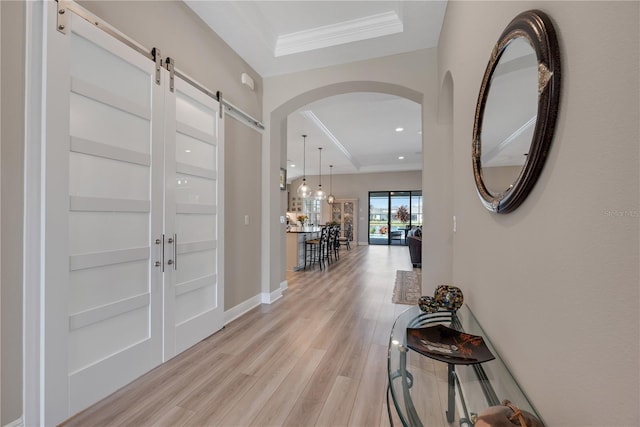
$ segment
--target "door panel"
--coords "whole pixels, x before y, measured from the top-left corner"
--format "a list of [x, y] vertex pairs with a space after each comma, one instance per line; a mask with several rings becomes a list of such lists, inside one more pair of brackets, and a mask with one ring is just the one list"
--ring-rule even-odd
[[190, 241], [209, 240], [216, 240], [216, 228], [214, 224], [212, 224], [210, 217], [205, 215], [181, 215], [176, 217], [175, 225], [177, 234], [181, 236], [181, 240], [188, 242]]
[[148, 111], [151, 106], [151, 100], [148, 74], [145, 70], [130, 66], [136, 62], [140, 55], [134, 52], [124, 53], [117, 44], [110, 43], [114, 40], [101, 32], [95, 32], [91, 34], [85, 31], [80, 37], [72, 37], [70, 41], [72, 54], [70, 62], [71, 75], [107, 91], [116, 96], [124, 98], [140, 105]]
[[[95, 155], [87, 155], [75, 153], [70, 153], [70, 195], [98, 198], [127, 199], [149, 201], [149, 189], [150, 167], [128, 163], [121, 160], [106, 159]], [[90, 175], [92, 179], [85, 179]]]
[[[69, 371], [72, 376], [76, 371], [80, 371], [93, 364], [107, 355], [111, 355], [147, 339], [148, 335], [148, 297], [138, 303], [142, 306], [132, 311], [124, 307], [120, 310], [116, 307], [112, 308], [109, 313], [101, 313], [102, 315], [93, 319], [84, 319], [77, 328], [71, 324], [69, 338], [69, 365]], [[124, 311], [124, 313], [113, 316], [113, 312]], [[90, 341], [92, 345], [85, 345]], [[98, 335], [101, 339], [95, 340]]]
[[[390, 243], [397, 245], [406, 245], [405, 234], [407, 227], [410, 223], [411, 196], [411, 192], [407, 191], [396, 191], [390, 193], [390, 206], [391, 206], [389, 227], [390, 233]], [[406, 219], [402, 214], [402, 208], [407, 214]], [[403, 223], [402, 219], [406, 220]]]
[[176, 325], [179, 326], [190, 320], [194, 317], [193, 313], [202, 313], [210, 310], [211, 305], [210, 301], [215, 302], [216, 296], [214, 284], [216, 279], [215, 275], [207, 276], [209, 283], [204, 283], [202, 287], [192, 290], [181, 295], [177, 295], [176, 314]]
[[122, 148], [137, 152], [150, 153], [148, 144], [150, 136], [149, 124], [148, 120], [83, 96], [71, 93], [71, 132], [74, 137]]
[[121, 247], [143, 247], [148, 245], [149, 232], [148, 227], [148, 214], [142, 213], [120, 212], [71, 212], [69, 216], [70, 238], [70, 249], [71, 253], [90, 252], [101, 252], [115, 250]]
[[95, 307], [101, 304], [119, 301], [133, 295], [143, 294], [147, 289], [149, 263], [145, 260], [124, 263], [74, 271], [70, 274], [69, 291], [69, 312], [74, 313], [80, 312], [86, 307]]
[[151, 263], [157, 256], [150, 244], [152, 234], [161, 234], [161, 223], [153, 216], [162, 216], [162, 196], [160, 192], [158, 214], [152, 212], [152, 205], [159, 202], [151, 191], [151, 176], [162, 163], [152, 166], [150, 155], [163, 140], [162, 128], [155, 124], [163, 119], [163, 88], [155, 84], [155, 67], [153, 63], [77, 16], [69, 14], [67, 35], [52, 30], [49, 34], [47, 81], [47, 99], [56, 101], [47, 105], [46, 180], [45, 273], [45, 334], [49, 356], [45, 355], [45, 400], [67, 409], [62, 416], [69, 416], [111, 393], [160, 363], [162, 354], [162, 295], [160, 291], [160, 279]]
[[179, 132], [176, 132], [176, 145], [182, 149], [176, 150], [176, 161], [179, 163], [209, 170], [215, 170], [216, 161], [215, 152], [215, 146], [209, 143]]
[[219, 330], [223, 325], [222, 285], [220, 281], [221, 257], [218, 246], [222, 240], [220, 228], [222, 221], [222, 164], [221, 121], [218, 114], [219, 106], [217, 102], [176, 77], [174, 97], [169, 97], [167, 104], [166, 166], [165, 231], [170, 235], [175, 235], [174, 264], [165, 278], [165, 299], [172, 307], [166, 307], [165, 325], [165, 352], [165, 359], [169, 358]]
[[179, 284], [205, 276], [208, 276], [216, 273], [216, 267], [212, 260], [215, 260], [215, 250], [207, 250], [188, 253], [179, 253], [179, 260], [180, 263], [179, 268], [176, 272], [176, 282]]
[[217, 142], [217, 135], [218, 117], [215, 113], [219, 108], [216, 102], [209, 97], [197, 91], [179, 79], [175, 79], [177, 83], [176, 87], [175, 104], [176, 109], [175, 114], [175, 120], [184, 127], [177, 126], [178, 132], [188, 133], [182, 129], [194, 128], [202, 133], [202, 135], [192, 135], [195, 137], [214, 144]]
[[370, 192], [369, 195], [369, 244], [372, 245], [380, 244], [385, 245], [389, 243], [389, 192]]
[[202, 178], [191, 175], [176, 173], [176, 178], [175, 199], [176, 203], [188, 204], [215, 205], [216, 199], [216, 192], [217, 186], [215, 180], [211, 178]]

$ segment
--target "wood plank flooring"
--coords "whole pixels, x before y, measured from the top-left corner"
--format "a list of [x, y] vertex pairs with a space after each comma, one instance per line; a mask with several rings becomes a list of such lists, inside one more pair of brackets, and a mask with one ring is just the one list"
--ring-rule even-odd
[[[363, 426], [389, 426], [386, 399], [386, 363], [388, 339], [394, 318], [409, 307], [391, 303], [396, 270], [412, 270], [408, 250], [405, 246], [358, 246], [349, 251], [341, 250], [341, 258], [324, 271], [318, 269], [288, 274], [288, 287], [283, 298], [270, 305], [261, 305], [228, 325], [222, 330], [64, 423], [64, 426]], [[402, 425], [396, 417], [393, 424]]]

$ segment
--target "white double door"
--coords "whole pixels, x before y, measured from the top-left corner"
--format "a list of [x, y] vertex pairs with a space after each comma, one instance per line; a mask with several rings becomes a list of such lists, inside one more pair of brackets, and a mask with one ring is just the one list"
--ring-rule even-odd
[[219, 118], [219, 103], [176, 77], [172, 91], [168, 72], [147, 58], [74, 14], [69, 14], [66, 35], [55, 30], [55, 7], [50, 7], [46, 47], [45, 130], [43, 169], [43, 240], [44, 270], [42, 292], [43, 344], [41, 358], [45, 419], [57, 423], [91, 404], [223, 327], [222, 241], [223, 161], [222, 122]]

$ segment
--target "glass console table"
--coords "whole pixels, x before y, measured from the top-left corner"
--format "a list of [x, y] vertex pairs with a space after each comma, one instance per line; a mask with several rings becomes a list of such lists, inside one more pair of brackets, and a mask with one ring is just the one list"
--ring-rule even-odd
[[[423, 426], [432, 427], [457, 425], [467, 427], [474, 425], [476, 415], [489, 406], [498, 405], [506, 398], [522, 409], [528, 411], [543, 421], [516, 382], [487, 337], [467, 305], [465, 305], [455, 313], [444, 311], [428, 314], [422, 312], [418, 306], [411, 307], [397, 318], [391, 332], [388, 354], [388, 393], [387, 398], [391, 397], [398, 416], [403, 425], [415, 427]], [[419, 328], [437, 325], [438, 323], [465, 333], [481, 336], [495, 359], [478, 364], [458, 365], [434, 360], [407, 347], [407, 328]], [[392, 405], [388, 401], [389, 417], [392, 423]]]

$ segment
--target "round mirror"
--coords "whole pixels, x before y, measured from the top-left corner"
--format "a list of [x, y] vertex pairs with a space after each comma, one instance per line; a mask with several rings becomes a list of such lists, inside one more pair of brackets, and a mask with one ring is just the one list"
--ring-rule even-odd
[[505, 213], [513, 210], [523, 201], [533, 186], [541, 170], [552, 140], [557, 112], [559, 96], [560, 71], [557, 41], [551, 21], [540, 11], [528, 11], [517, 16], [505, 30], [495, 47], [486, 70], [477, 104], [473, 140], [473, 161], [475, 181], [479, 196], [487, 208], [494, 212]]
[[491, 193], [495, 195], [508, 191], [517, 180], [525, 164], [533, 137], [533, 133], [536, 122], [538, 101], [537, 88], [538, 75], [536, 54], [526, 38], [519, 37], [512, 40], [506, 45], [492, 76], [491, 86], [486, 103], [481, 136], [482, 143], [481, 164], [484, 184]]

